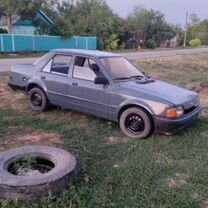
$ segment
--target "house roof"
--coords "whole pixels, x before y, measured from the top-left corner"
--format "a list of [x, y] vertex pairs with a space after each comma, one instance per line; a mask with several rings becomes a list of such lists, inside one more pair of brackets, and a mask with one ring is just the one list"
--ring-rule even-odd
[[37, 13], [36, 17], [38, 20], [38, 18], [45, 22], [47, 25], [50, 25], [54, 22], [41, 10], [40, 9]]

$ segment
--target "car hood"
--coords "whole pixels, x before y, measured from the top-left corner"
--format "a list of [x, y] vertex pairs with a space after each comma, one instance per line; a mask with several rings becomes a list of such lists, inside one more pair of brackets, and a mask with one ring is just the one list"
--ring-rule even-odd
[[191, 102], [194, 106], [195, 105], [198, 99], [198, 97], [197, 93], [191, 91], [168, 83], [156, 80], [151, 82], [133, 81], [124, 82], [119, 86], [122, 88], [132, 92], [132, 96], [134, 94], [138, 94], [138, 96], [142, 94], [145, 95], [149, 96], [153, 98], [161, 99], [171, 103], [175, 105], [184, 105], [184, 106]]

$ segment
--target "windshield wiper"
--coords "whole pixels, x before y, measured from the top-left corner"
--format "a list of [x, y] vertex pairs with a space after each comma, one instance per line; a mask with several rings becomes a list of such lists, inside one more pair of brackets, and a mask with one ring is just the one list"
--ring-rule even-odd
[[120, 80], [133, 79], [133, 78], [138, 79], [136, 78], [141, 79], [145, 77], [141, 75], [133, 75], [135, 76], [125, 77], [121, 77], [113, 79], [115, 80]]
[[139, 78], [140, 79], [145, 77], [141, 75], [134, 75], [136, 76], [131, 76], [130, 79], [135, 78]]
[[129, 77], [120, 77], [118, 78], [113, 79], [115, 80], [121, 80], [132, 79]]

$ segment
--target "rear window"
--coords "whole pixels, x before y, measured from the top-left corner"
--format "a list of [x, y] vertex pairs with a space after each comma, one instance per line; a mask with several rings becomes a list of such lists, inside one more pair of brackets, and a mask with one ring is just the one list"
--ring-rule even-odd
[[72, 58], [71, 56], [63, 55], [56, 55], [53, 59], [52, 65], [51, 68], [51, 72], [54, 73], [63, 74], [67, 75], [68, 73], [71, 62], [71, 58]]

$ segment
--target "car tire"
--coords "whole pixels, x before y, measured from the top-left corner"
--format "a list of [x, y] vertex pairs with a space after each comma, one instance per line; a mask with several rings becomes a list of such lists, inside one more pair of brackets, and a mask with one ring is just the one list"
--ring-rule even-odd
[[153, 126], [151, 118], [146, 111], [140, 108], [132, 107], [134, 108], [129, 108], [122, 113], [119, 120], [120, 127], [123, 133], [130, 138], [135, 139], [144, 139], [148, 137], [152, 132], [153, 128]]
[[49, 106], [49, 102], [44, 92], [39, 88], [32, 88], [29, 92], [29, 98], [31, 109], [36, 112], [42, 112], [47, 110]]
[[[28, 147], [24, 147], [11, 150], [5, 152], [0, 154], [0, 198], [14, 200], [18, 199], [23, 200], [33, 200], [40, 197], [47, 196], [50, 191], [53, 195], [62, 194], [63, 190], [67, 188], [72, 177], [74, 175], [77, 162], [74, 156], [68, 152], [64, 150], [52, 147], [36, 146], [30, 146]], [[29, 154], [35, 155], [36, 158], [42, 159], [52, 162], [55, 166], [48, 172], [43, 174], [37, 175], [24, 176], [14, 175], [9, 172], [9, 167], [13, 162]]]

